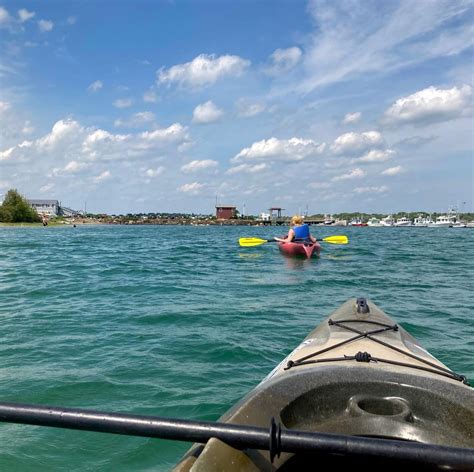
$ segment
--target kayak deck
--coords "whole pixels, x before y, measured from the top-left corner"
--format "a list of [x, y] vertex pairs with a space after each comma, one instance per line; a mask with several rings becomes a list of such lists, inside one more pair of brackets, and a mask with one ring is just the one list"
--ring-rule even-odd
[[[416, 339], [396, 324], [374, 304], [363, 299], [351, 299], [311, 332], [301, 344], [270, 372], [264, 380], [219, 420], [228, 423], [269, 427], [272, 417], [285, 428], [297, 430], [391, 439], [456, 447], [474, 447], [474, 391], [464, 383], [465, 379], [451, 371], [419, 345]], [[205, 445], [194, 445], [175, 470], [181, 472], [229, 470], [249, 471], [266, 470], [303, 470], [309, 463], [314, 465], [314, 455], [283, 453], [272, 461], [269, 452], [251, 450], [239, 451], [214, 438]], [[354, 460], [333, 456], [327, 464], [354, 465]]]

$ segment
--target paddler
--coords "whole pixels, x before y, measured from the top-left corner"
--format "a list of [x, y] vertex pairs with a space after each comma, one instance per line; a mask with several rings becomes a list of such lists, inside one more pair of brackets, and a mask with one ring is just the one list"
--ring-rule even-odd
[[308, 243], [312, 242], [313, 243], [317, 242], [317, 239], [310, 234], [309, 225], [304, 223], [303, 217], [299, 215], [294, 215], [291, 219], [291, 227], [286, 238], [279, 238], [275, 237], [274, 239], [281, 242], [295, 242], [299, 241]]

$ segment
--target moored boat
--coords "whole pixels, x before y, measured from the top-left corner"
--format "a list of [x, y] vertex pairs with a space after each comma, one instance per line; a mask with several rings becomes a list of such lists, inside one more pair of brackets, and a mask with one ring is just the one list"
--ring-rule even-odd
[[427, 227], [431, 224], [433, 223], [433, 222], [430, 216], [426, 217], [422, 215], [417, 215], [419, 216], [415, 218], [414, 221], [413, 225], [416, 227]]
[[319, 256], [320, 251], [321, 247], [319, 243], [295, 242], [279, 242], [278, 246], [281, 252], [287, 255], [292, 256], [302, 256], [310, 258], [314, 255]]
[[[177, 466], [175, 472], [215, 471], [314, 470], [315, 463], [322, 470], [335, 465], [347, 467], [364, 465], [366, 470], [400, 470], [400, 462], [394, 463], [386, 457], [377, 462], [377, 453], [357, 456], [357, 450], [350, 454], [352, 440], [375, 441], [375, 445], [389, 444], [394, 453], [410, 452], [411, 448], [425, 447], [435, 454], [440, 451], [440, 457], [436, 461], [429, 453], [413, 458], [431, 470], [470, 470], [474, 465], [474, 395], [465, 378], [453, 372], [430, 354], [409, 334], [373, 303], [362, 298], [349, 300], [309, 334], [303, 342], [294, 350], [253, 390], [225, 414], [220, 421], [230, 425], [249, 425], [267, 428], [271, 423], [269, 448], [257, 450], [233, 447], [214, 437], [205, 444], [195, 444]], [[343, 446], [347, 448], [347, 455], [339, 454], [335, 446], [324, 452], [323, 440], [318, 437], [320, 447], [317, 454], [309, 452], [309, 446], [305, 453], [281, 452], [279, 447], [293, 430], [308, 432], [329, 433], [326, 437], [337, 439], [339, 434], [346, 435]], [[448, 447], [462, 448], [451, 455]], [[464, 457], [464, 463], [455, 465], [456, 460]]]
[[412, 226], [412, 222], [409, 218], [405, 217], [404, 217], [397, 219], [397, 220], [395, 224], [396, 227], [405, 227]]
[[389, 215], [381, 220], [381, 225], [384, 226], [390, 226], [388, 227], [394, 226], [395, 222], [392, 216], [393, 215]]
[[349, 226], [356, 226], [360, 227], [364, 226], [368, 226], [367, 223], [363, 222], [360, 218], [355, 218], [349, 222]]
[[367, 226], [374, 227], [381, 227], [382, 225], [380, 219], [373, 217], [374, 218], [370, 218], [367, 223]]
[[456, 222], [456, 219], [454, 215], [441, 215], [437, 217], [435, 222], [430, 223], [428, 226], [431, 227], [449, 227], [453, 226]]
[[332, 225], [334, 224], [336, 220], [331, 216], [333, 215], [325, 215], [324, 218], [324, 225]]

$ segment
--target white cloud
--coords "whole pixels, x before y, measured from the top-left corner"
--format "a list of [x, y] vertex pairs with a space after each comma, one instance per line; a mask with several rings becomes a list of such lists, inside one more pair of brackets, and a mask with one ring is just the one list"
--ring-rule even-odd
[[[312, 0], [308, 9], [315, 23], [314, 31], [305, 48], [304, 65], [304, 75], [300, 83], [295, 85], [300, 92], [307, 93], [318, 87], [358, 77], [367, 77], [398, 70], [404, 67], [424, 62], [434, 57], [442, 57], [467, 50], [473, 43], [473, 34], [469, 27], [452, 28], [452, 25], [463, 21], [468, 22], [471, 5], [469, 1], [423, 1], [401, 0], [395, 2], [367, 2]], [[450, 34], [444, 34], [447, 25], [451, 25]]]
[[395, 151], [390, 149], [384, 150], [371, 150], [361, 157], [353, 160], [353, 162], [369, 163], [384, 162], [391, 159], [395, 155]]
[[118, 99], [113, 102], [113, 105], [117, 108], [121, 109], [131, 107], [133, 104], [133, 100], [130, 98], [121, 98], [123, 99]]
[[8, 12], [4, 7], [0, 6], [0, 26], [8, 24], [11, 18]]
[[65, 168], [54, 168], [50, 176], [73, 175], [74, 175], [89, 167], [88, 163], [83, 162], [79, 162], [74, 160], [69, 162], [63, 167]]
[[40, 187], [39, 191], [41, 192], [39, 193], [47, 193], [51, 191], [54, 187], [54, 184], [52, 183], [50, 183]]
[[113, 123], [117, 127], [140, 127], [147, 124], [155, 121], [155, 113], [148, 111], [138, 112], [134, 114], [128, 119], [118, 119]]
[[95, 92], [103, 88], [103, 82], [99, 80], [97, 80], [95, 81], [89, 85], [88, 90], [90, 91]]
[[10, 147], [4, 151], [0, 151], [0, 161], [5, 161], [10, 160], [13, 156], [13, 152], [15, 149], [15, 147]]
[[352, 132], [341, 135], [336, 139], [330, 149], [337, 155], [344, 154], [348, 154], [352, 155], [359, 152], [363, 152], [373, 147], [379, 147], [383, 145], [384, 141], [382, 135], [377, 131], [367, 131], [369, 132], [359, 133]]
[[111, 178], [111, 174], [110, 171], [106, 170], [99, 175], [95, 177], [92, 179], [94, 183], [100, 183], [107, 180]]
[[74, 138], [78, 136], [82, 130], [82, 128], [78, 122], [73, 120], [68, 119], [66, 120], [60, 120], [54, 124], [52, 131], [36, 141], [38, 148], [45, 150], [57, 148], [61, 145], [74, 141]]
[[243, 99], [240, 99], [236, 104], [238, 112], [238, 116], [246, 118], [255, 116], [265, 111], [266, 109], [266, 105], [262, 103], [254, 102], [256, 103], [250, 103]]
[[196, 182], [192, 182], [194, 183], [185, 184], [178, 188], [179, 191], [185, 193], [192, 195], [198, 195], [204, 186], [203, 184]]
[[70, 25], [74, 25], [76, 23], [77, 19], [75, 16], [69, 16], [66, 21]]
[[273, 137], [267, 140], [263, 140], [253, 143], [251, 147], [242, 149], [231, 161], [238, 162], [245, 160], [256, 160], [261, 159], [272, 160], [299, 161], [311, 156], [321, 155], [325, 149], [325, 143], [320, 144], [310, 139], [303, 139], [294, 137], [287, 140], [281, 140]]
[[247, 164], [243, 164], [229, 168], [226, 173], [232, 175], [232, 174], [241, 173], [256, 173], [261, 171], [267, 168], [267, 164], [263, 163], [259, 164], [254, 164], [256, 165]]
[[187, 127], [182, 126], [180, 123], [175, 123], [166, 128], [159, 128], [152, 131], [141, 132], [139, 136], [142, 142], [141, 146], [151, 145], [162, 142], [177, 143], [183, 144], [189, 142], [189, 137]]
[[71, 119], [57, 121], [49, 133], [33, 141], [25, 141], [0, 152], [0, 160], [27, 163], [41, 162], [43, 166], [55, 175], [65, 175], [73, 171], [79, 170], [79, 165], [111, 161], [115, 163], [124, 162], [134, 162], [140, 159], [155, 158], [157, 151], [165, 150], [167, 154], [172, 155], [178, 152], [178, 148], [189, 141], [187, 129], [178, 123], [173, 124], [166, 128], [158, 128], [152, 131], [133, 134], [114, 134], [102, 129], [82, 126], [79, 122]]
[[176, 83], [181, 86], [198, 87], [211, 85], [220, 79], [226, 76], [239, 77], [245, 70], [250, 65], [250, 61], [243, 59], [238, 56], [229, 55], [225, 55], [217, 57], [214, 55], [201, 54], [190, 62], [173, 66], [168, 69], [162, 67], [158, 72], [158, 84], [169, 84]]
[[362, 115], [361, 112], [356, 112], [352, 113], [347, 113], [344, 118], [343, 120], [343, 124], [351, 124], [358, 123], [360, 120]]
[[157, 96], [156, 92], [152, 90], [147, 90], [143, 95], [143, 101], [147, 103], [156, 103], [159, 101], [159, 97]]
[[269, 66], [265, 70], [266, 73], [270, 75], [279, 75], [289, 71], [294, 67], [300, 62], [302, 56], [302, 52], [300, 48], [296, 47], [292, 47], [285, 49], [276, 49], [271, 55], [269, 59]]
[[223, 116], [224, 112], [220, 109], [211, 101], [211, 100], [199, 105], [194, 109], [192, 122], [198, 124], [205, 124], [217, 121]]
[[396, 175], [402, 172], [403, 172], [403, 170], [402, 166], [394, 166], [396, 167], [392, 167], [388, 168], [382, 172], [382, 175], [390, 175], [388, 176]]
[[51, 192], [52, 189], [53, 191], [54, 185], [53, 183], [49, 183], [49, 184], [44, 185], [40, 187], [40, 193], [47, 193]]
[[92, 130], [83, 130], [83, 134], [80, 145], [82, 156], [83, 154], [84, 159], [92, 161], [113, 159], [117, 157], [121, 152], [125, 152], [125, 148], [130, 153], [134, 147], [133, 139], [132, 135], [125, 135], [113, 134], [101, 129], [96, 129]]
[[38, 23], [39, 30], [42, 32], [48, 32], [53, 30], [54, 24], [52, 21], [48, 20], [39, 20]]
[[8, 102], [4, 101], [0, 101], [0, 113], [1, 113], [5, 112], [11, 108], [11, 104]]
[[432, 86], [408, 96], [400, 98], [390, 107], [385, 112], [383, 119], [383, 123], [389, 125], [414, 124], [427, 124], [451, 120], [463, 116], [471, 105], [472, 89], [469, 85], [465, 85], [460, 88], [456, 87], [449, 89], [439, 89]]
[[182, 166], [181, 169], [184, 172], [188, 173], [195, 172], [207, 169], [214, 168], [218, 166], [218, 162], [214, 160], [208, 159], [204, 160], [194, 160]]
[[65, 166], [64, 171], [64, 172], [69, 173], [75, 173], [83, 169], [86, 165], [85, 163], [80, 163], [76, 161], [71, 161]]
[[378, 194], [387, 192], [390, 189], [386, 186], [373, 186], [371, 187], [360, 187], [354, 188], [354, 192], [359, 194], [366, 193], [371, 193]]
[[366, 174], [366, 172], [359, 168], [356, 168], [349, 172], [332, 178], [332, 181], [337, 182], [337, 181], [350, 180], [364, 177]]
[[18, 14], [20, 22], [25, 22], [29, 20], [35, 16], [35, 12], [30, 12], [27, 10], [23, 8], [19, 10], [18, 9]]
[[148, 177], [150, 178], [154, 178], [160, 175], [165, 171], [165, 167], [161, 166], [158, 167], [154, 169], [150, 168], [146, 170], [145, 170], [144, 174]]

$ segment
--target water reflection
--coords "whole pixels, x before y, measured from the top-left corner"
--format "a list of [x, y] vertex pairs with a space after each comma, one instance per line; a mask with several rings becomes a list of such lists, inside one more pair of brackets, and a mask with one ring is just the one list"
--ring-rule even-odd
[[309, 258], [285, 256], [284, 255], [283, 259], [285, 262], [287, 268], [291, 270], [303, 270], [310, 266], [311, 266], [316, 263], [317, 264], [318, 262], [317, 258], [313, 258], [307, 259]]

